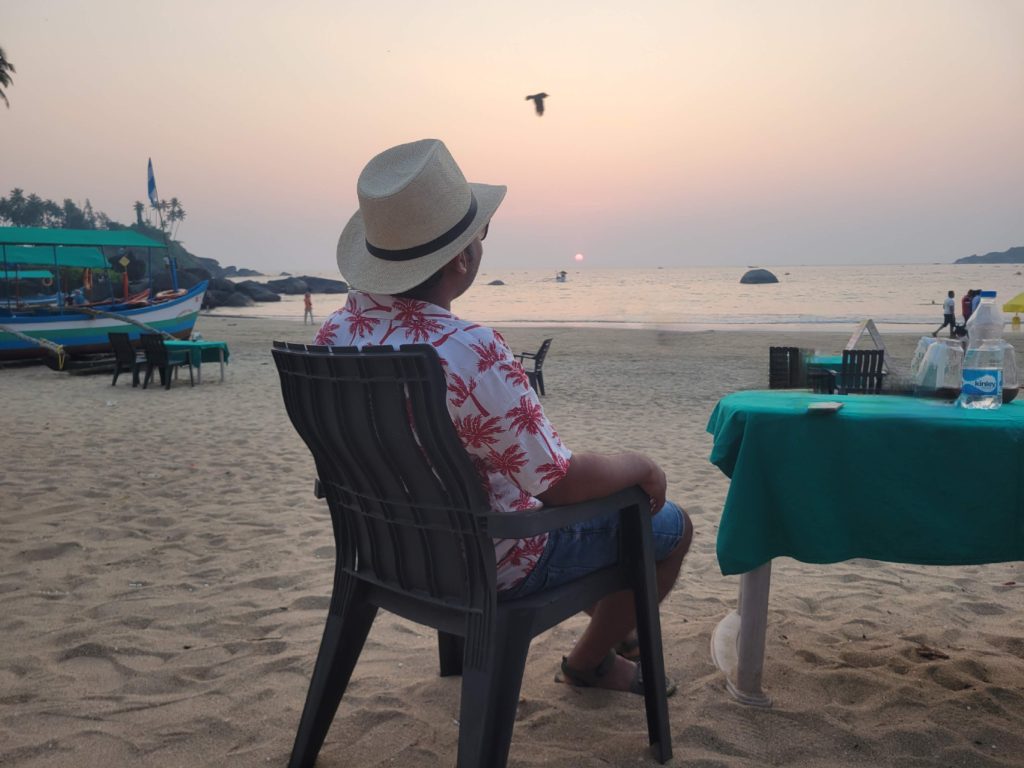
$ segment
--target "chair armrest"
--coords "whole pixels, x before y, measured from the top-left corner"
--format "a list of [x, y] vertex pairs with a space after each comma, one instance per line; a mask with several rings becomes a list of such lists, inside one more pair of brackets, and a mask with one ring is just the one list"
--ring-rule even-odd
[[527, 538], [576, 523], [619, 512], [631, 506], [637, 506], [643, 515], [649, 516], [650, 497], [637, 486], [629, 488], [599, 499], [568, 505], [542, 508], [538, 510], [506, 513], [492, 513], [486, 516], [488, 534], [495, 538]]
[[536, 353], [523, 352], [513, 355], [521, 361], [524, 359], [536, 359]]

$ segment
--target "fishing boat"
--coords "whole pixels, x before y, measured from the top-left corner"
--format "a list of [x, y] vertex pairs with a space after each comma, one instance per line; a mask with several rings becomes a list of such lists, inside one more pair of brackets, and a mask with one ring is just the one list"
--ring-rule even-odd
[[[150, 289], [134, 295], [128, 294], [126, 273], [121, 300], [109, 295], [105, 300], [67, 305], [66, 276], [73, 271], [113, 269], [101, 248], [131, 249], [134, 254], [144, 251], [147, 274], [152, 286], [152, 250], [167, 249], [166, 245], [129, 230], [105, 231], [0, 227], [0, 282], [5, 290], [0, 302], [0, 362], [53, 356], [62, 370], [67, 360], [111, 351], [108, 332], [126, 332], [136, 341], [142, 332], [156, 332], [174, 338], [189, 339], [199, 313], [208, 282], [203, 281], [189, 289], [179, 289], [173, 260], [164, 260], [171, 271], [173, 290], [155, 293]], [[53, 301], [23, 301], [17, 287], [27, 273], [44, 285], [48, 282], [57, 289]], [[107, 280], [109, 291], [113, 293], [113, 280]], [[127, 257], [122, 257], [121, 266], [127, 268]]]

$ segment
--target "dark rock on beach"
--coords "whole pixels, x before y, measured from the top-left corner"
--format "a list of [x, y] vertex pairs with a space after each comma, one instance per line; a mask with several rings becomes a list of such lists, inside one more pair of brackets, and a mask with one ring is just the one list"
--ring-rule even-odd
[[235, 266], [228, 266], [224, 268], [222, 277], [246, 277], [261, 276], [262, 273], [252, 269], [246, 268], [239, 268]]
[[244, 307], [253, 306], [255, 302], [250, 297], [239, 291], [233, 291], [207, 290], [204, 296], [203, 307], [209, 309], [220, 307]]
[[281, 300], [280, 295], [268, 289], [262, 284], [251, 280], [249, 281], [243, 281], [235, 284], [235, 290], [248, 296], [255, 301], [264, 302], [277, 302]]
[[349, 289], [347, 282], [339, 280], [308, 276], [302, 276], [300, 279], [304, 281], [313, 293], [332, 294], [348, 293]]
[[267, 281], [265, 285], [269, 289], [275, 292], [290, 295], [300, 295], [305, 293], [309, 288], [307, 284], [303, 279], [294, 277]]
[[488, 285], [497, 286], [502, 286], [506, 285], [502, 280], [498, 279], [492, 281], [488, 283]]
[[209, 280], [208, 291], [219, 291], [229, 293], [234, 293], [236, 290], [236, 284], [232, 281], [225, 278], [216, 278], [216, 277]]
[[300, 276], [268, 281], [265, 287], [276, 292], [291, 295], [302, 295], [308, 290], [314, 293], [326, 293], [331, 294], [348, 292], [348, 285], [344, 281], [308, 276]]
[[740, 283], [745, 284], [760, 284], [779, 283], [778, 278], [772, 273], [765, 269], [756, 268], [748, 271], [740, 278]]

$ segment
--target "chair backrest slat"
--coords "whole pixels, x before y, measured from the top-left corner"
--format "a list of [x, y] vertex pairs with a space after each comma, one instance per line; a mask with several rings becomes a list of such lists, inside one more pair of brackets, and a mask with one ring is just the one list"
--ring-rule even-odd
[[487, 494], [453, 427], [446, 405], [447, 384], [435, 350], [428, 345], [410, 345], [398, 350], [386, 347], [364, 349], [309, 347], [276, 343], [273, 352], [289, 417], [313, 454], [321, 482], [332, 513], [341, 567], [359, 578], [467, 610], [480, 609], [489, 584], [493, 590], [495, 565], [493, 545], [479, 522], [479, 515], [489, 511]]
[[844, 350], [840, 377], [843, 391], [849, 393], [863, 393], [876, 394], [881, 392], [882, 387], [884, 356], [884, 350]]
[[168, 357], [163, 337], [158, 334], [144, 333], [139, 336], [146, 355], [147, 362], [159, 366], [168, 366]]
[[769, 389], [785, 389], [799, 386], [801, 359], [800, 349], [796, 347], [783, 347], [771, 346], [769, 350]]
[[552, 342], [552, 338], [544, 339], [535, 357], [534, 371], [538, 373], [542, 371], [544, 361]]
[[124, 365], [131, 365], [135, 362], [136, 356], [136, 352], [131, 343], [129, 334], [121, 332], [109, 332], [108, 335], [117, 363]]

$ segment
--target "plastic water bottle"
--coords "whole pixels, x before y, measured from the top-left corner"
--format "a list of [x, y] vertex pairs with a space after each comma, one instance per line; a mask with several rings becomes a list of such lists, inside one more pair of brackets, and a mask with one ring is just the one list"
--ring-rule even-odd
[[1002, 313], [996, 302], [997, 293], [993, 291], [982, 291], [979, 306], [967, 321], [966, 326], [969, 342], [968, 347], [976, 347], [986, 340], [1001, 339], [1004, 321]]
[[970, 346], [965, 354], [962, 372], [961, 394], [955, 403], [961, 407], [975, 409], [993, 409], [1001, 407], [1003, 398], [1002, 387], [1004, 346], [1000, 339], [982, 341], [978, 346]]

